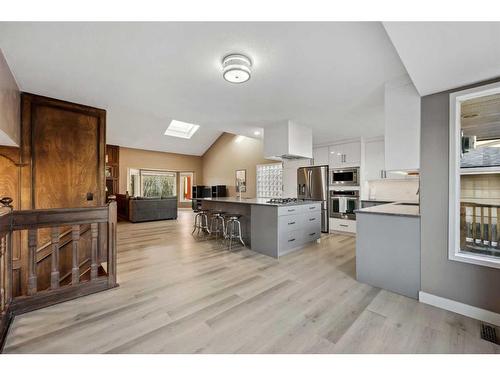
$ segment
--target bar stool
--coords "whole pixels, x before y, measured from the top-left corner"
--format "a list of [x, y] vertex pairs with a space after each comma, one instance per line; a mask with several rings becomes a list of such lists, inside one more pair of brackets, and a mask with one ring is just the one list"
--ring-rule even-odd
[[241, 221], [240, 223], [239, 218], [243, 215], [239, 214], [224, 214], [224, 216], [227, 220], [226, 227], [226, 232], [224, 237], [227, 242], [228, 240], [228, 247], [231, 251], [233, 239], [237, 239], [244, 247], [245, 244], [242, 238]]
[[198, 209], [194, 211], [196, 214], [194, 220], [194, 224], [192, 233], [193, 235], [196, 230], [198, 230], [197, 234], [199, 234], [201, 229], [202, 232], [205, 231], [210, 235], [210, 231], [208, 225], [208, 215], [210, 214], [210, 210], [204, 209]]
[[224, 216], [225, 212], [216, 210], [211, 212], [210, 225], [210, 234], [215, 236], [216, 239], [218, 239], [220, 233], [222, 239], [223, 237], [224, 239], [226, 230], [225, 227], [225, 221]]

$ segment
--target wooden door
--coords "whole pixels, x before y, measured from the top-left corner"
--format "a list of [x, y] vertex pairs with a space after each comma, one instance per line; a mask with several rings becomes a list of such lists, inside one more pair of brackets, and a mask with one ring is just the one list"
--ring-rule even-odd
[[[21, 135], [21, 160], [26, 166], [21, 169], [21, 209], [40, 209], [86, 207], [105, 205], [105, 111], [100, 109], [30, 94], [23, 93], [21, 98], [22, 102]], [[38, 234], [38, 242], [37, 261], [39, 291], [49, 286], [50, 266], [50, 234], [48, 230], [40, 230]], [[69, 228], [61, 228], [61, 242], [66, 244], [60, 248], [61, 275], [71, 268], [71, 241], [64, 239], [69, 236]], [[90, 251], [90, 231], [84, 227], [81, 234], [81, 262], [82, 268], [86, 267], [85, 263]], [[22, 292], [26, 292], [25, 285], [27, 266], [27, 250], [23, 239], [22, 254]], [[105, 237], [99, 239], [104, 257]]]

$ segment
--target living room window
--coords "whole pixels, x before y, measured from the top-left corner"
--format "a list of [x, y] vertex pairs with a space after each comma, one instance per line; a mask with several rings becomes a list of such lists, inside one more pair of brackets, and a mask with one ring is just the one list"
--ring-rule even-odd
[[449, 252], [449, 259], [470, 263], [500, 268], [500, 102], [500, 85], [498, 83], [450, 94], [450, 185]]
[[138, 169], [129, 169], [129, 193], [131, 196], [152, 197], [172, 197], [177, 196], [177, 172], [156, 170]]

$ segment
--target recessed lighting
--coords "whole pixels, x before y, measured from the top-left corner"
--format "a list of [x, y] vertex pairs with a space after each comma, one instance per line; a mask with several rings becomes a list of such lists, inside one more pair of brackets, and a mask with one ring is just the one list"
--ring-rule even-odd
[[257, 136], [259, 136], [261, 134], [260, 131], [254, 131], [254, 135]]
[[232, 54], [225, 57], [222, 62], [223, 68], [223, 76], [226, 81], [233, 83], [241, 83], [245, 82], [249, 80], [251, 76], [251, 68], [252, 64], [250, 59], [244, 55], [238, 54]]
[[193, 135], [199, 128], [201, 126], [193, 124], [180, 121], [176, 120], [172, 120], [170, 124], [166, 130], [164, 134], [170, 136], [188, 139], [190, 139]]

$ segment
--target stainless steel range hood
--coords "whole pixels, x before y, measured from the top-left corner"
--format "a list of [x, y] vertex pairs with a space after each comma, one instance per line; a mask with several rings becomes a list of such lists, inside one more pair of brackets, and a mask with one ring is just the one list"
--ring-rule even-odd
[[274, 125], [266, 127], [264, 131], [264, 152], [265, 158], [272, 159], [297, 159], [312, 158], [312, 133], [311, 129], [298, 124], [289, 120], [285, 120]]

